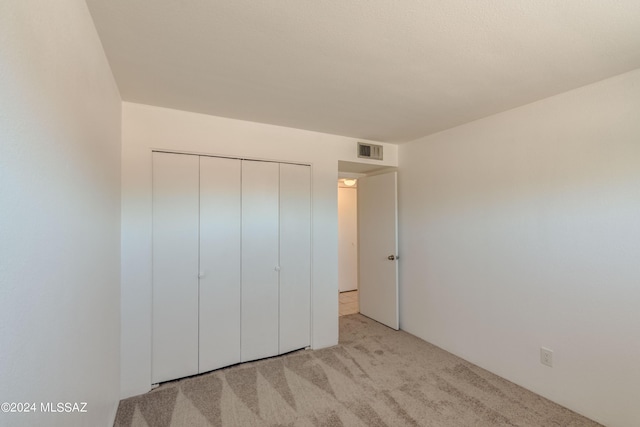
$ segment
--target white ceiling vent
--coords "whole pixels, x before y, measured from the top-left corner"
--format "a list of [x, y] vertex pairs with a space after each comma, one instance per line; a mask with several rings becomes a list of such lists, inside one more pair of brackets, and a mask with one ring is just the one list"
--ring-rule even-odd
[[365, 158], [377, 160], [383, 160], [383, 146], [358, 142], [358, 158]]

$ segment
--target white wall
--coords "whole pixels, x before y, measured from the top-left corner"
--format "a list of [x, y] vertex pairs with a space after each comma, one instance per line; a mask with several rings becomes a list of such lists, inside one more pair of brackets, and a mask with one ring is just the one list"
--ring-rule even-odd
[[[18, 0], [0, 2], [0, 366], [1, 402], [33, 402], [37, 404], [37, 413], [22, 414], [0, 413], [0, 425], [95, 426], [112, 425], [119, 398], [119, 320], [120, 138], [121, 100], [84, 0], [54, 1]], [[49, 414], [40, 412], [40, 402], [87, 402], [87, 413]]]
[[[122, 194], [122, 398], [149, 391], [151, 383], [151, 252], [151, 151], [158, 149], [305, 163], [312, 164], [313, 209], [312, 346], [318, 348], [334, 345], [338, 340], [337, 198], [338, 160], [356, 161], [356, 139], [294, 129], [248, 122], [130, 103], [123, 103]], [[383, 165], [397, 166], [397, 146], [385, 144]]]
[[358, 280], [357, 216], [357, 187], [338, 187], [338, 235], [339, 239], [338, 250], [339, 292], [357, 290]]
[[[640, 425], [640, 218], [640, 70], [635, 71], [424, 138], [400, 147], [401, 328], [546, 397], [609, 426]], [[554, 368], [545, 367], [538, 362], [541, 345], [554, 349]]]

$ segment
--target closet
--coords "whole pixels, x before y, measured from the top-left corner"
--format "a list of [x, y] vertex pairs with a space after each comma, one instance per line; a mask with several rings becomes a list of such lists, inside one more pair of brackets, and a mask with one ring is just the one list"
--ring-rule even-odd
[[158, 152], [153, 152], [153, 267], [152, 322], [152, 381], [156, 383], [201, 373], [233, 364], [281, 354], [310, 345], [311, 207], [310, 167], [304, 165]]

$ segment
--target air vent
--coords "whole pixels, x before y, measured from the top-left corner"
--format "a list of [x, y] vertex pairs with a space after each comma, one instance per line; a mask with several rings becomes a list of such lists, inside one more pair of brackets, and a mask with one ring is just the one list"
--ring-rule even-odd
[[383, 146], [379, 145], [368, 144], [364, 143], [358, 142], [358, 158], [365, 158], [379, 160], [383, 160]]

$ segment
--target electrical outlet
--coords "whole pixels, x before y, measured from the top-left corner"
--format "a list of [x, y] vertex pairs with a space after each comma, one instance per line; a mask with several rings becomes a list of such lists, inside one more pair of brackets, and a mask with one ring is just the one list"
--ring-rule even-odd
[[551, 367], [553, 366], [553, 350], [547, 348], [541, 347], [540, 350], [540, 362], [544, 365]]

